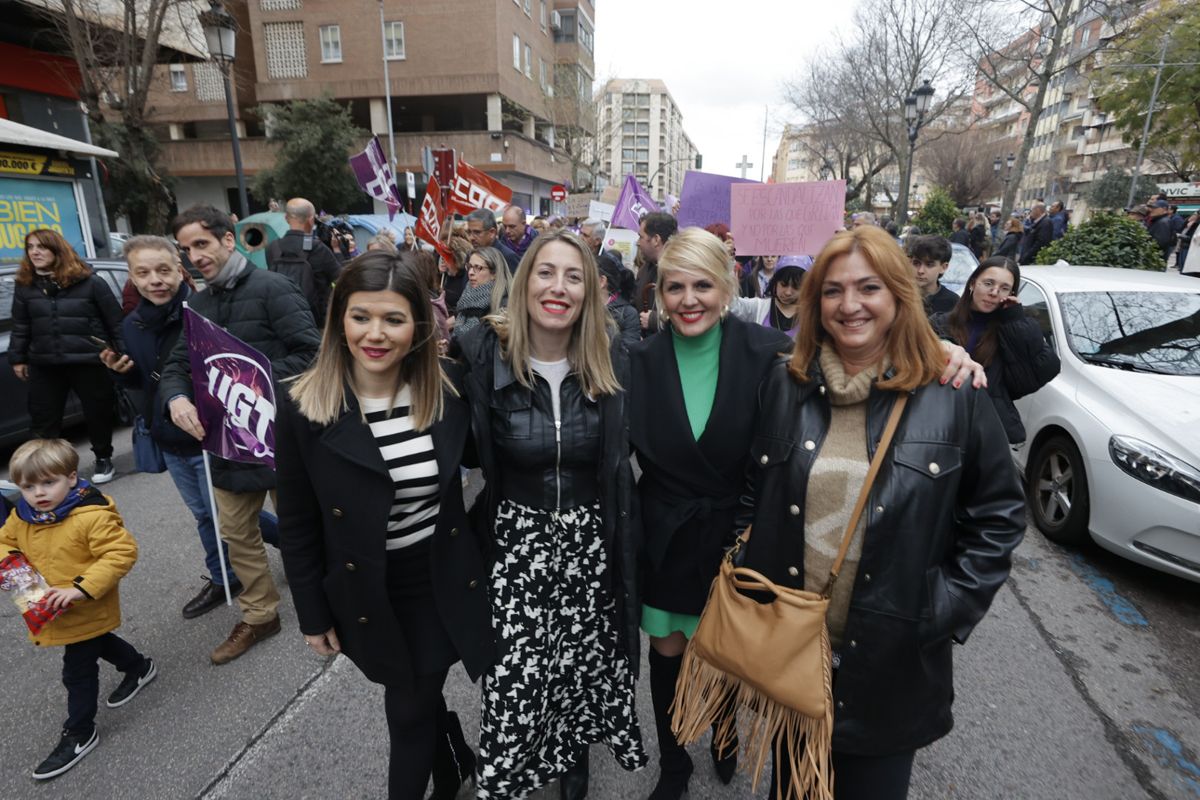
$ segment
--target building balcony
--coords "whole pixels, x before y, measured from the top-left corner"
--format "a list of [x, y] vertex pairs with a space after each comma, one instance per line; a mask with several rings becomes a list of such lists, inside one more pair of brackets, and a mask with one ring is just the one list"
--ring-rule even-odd
[[[461, 159], [487, 172], [515, 173], [557, 183], [570, 179], [570, 162], [563, 153], [515, 132], [464, 131], [395, 133], [396, 157], [399, 171], [422, 172], [421, 150], [428, 146], [453, 148]], [[182, 177], [225, 176], [234, 174], [230, 139], [190, 139], [161, 142], [163, 162], [169, 174]], [[243, 167], [248, 176], [274, 164], [277, 143], [266, 138], [254, 137], [241, 140]], [[387, 136], [381, 133], [380, 140], [386, 153], [389, 146]], [[358, 150], [364, 149], [369, 139], [364, 137], [355, 145]]]

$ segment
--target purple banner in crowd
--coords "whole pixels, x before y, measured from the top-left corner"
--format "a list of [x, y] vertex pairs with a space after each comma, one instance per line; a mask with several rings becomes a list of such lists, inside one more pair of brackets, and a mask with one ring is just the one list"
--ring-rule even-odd
[[378, 137], [373, 137], [363, 152], [350, 157], [350, 165], [361, 188], [375, 199], [385, 203], [388, 207], [389, 221], [393, 218], [401, 206], [400, 196]]
[[185, 305], [184, 319], [192, 376], [194, 400], [200, 422], [205, 431], [202, 449], [227, 460], [264, 464], [274, 469], [274, 425], [276, 406], [270, 362], [264, 355]]
[[642, 187], [633, 175], [627, 175], [615, 205], [610, 225], [614, 227], [632, 230], [639, 230], [641, 217], [648, 213], [656, 212], [660, 210], [648, 193]]
[[680, 205], [677, 217], [679, 227], [695, 226], [704, 227], [714, 223], [721, 223], [731, 226], [731, 186], [740, 183], [759, 183], [756, 181], [695, 171], [686, 171], [679, 201]]

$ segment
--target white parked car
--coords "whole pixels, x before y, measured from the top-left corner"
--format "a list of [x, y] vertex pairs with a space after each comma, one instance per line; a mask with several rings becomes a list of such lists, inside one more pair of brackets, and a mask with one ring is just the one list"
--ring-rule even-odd
[[1035, 524], [1049, 539], [1065, 544], [1082, 544], [1089, 535], [1104, 548], [1150, 567], [1200, 583], [1200, 280], [1173, 274], [1100, 267], [1034, 266], [1023, 269], [1019, 297], [1027, 312], [1039, 322], [1063, 362], [1061, 373], [1043, 389], [1016, 402], [1029, 437], [1014, 453], [1026, 477], [1028, 497]]

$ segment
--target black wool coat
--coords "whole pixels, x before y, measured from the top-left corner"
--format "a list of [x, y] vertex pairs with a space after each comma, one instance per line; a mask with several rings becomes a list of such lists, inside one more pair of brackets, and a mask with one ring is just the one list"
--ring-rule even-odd
[[744, 477], [755, 420], [757, 389], [764, 375], [780, 354], [793, 346], [791, 340], [783, 332], [730, 317], [724, 320], [719, 354], [717, 387], [708, 423], [698, 441], [693, 437], [686, 409], [671, 330], [661, 331], [631, 349], [631, 439], [642, 473], [638, 486], [645, 543], [642, 556], [643, 601], [656, 608], [676, 613], [700, 615], [712, 580], [716, 576], [724, 548], [732, 544], [734, 519]]
[[121, 331], [122, 316], [120, 303], [104, 280], [92, 273], [75, 282], [61, 287], [37, 276], [29, 286], [15, 286], [12, 302], [12, 331], [8, 352], [9, 364], [71, 365], [82, 364], [100, 365], [98, 355], [101, 348], [89, 338], [94, 336], [113, 344], [119, 352], [124, 350]]
[[[936, 381], [914, 391], [871, 491], [864, 515], [865, 531], [844, 632], [840, 666], [834, 686], [833, 751], [852, 755], [885, 756], [919, 748], [945, 735], [953, 726], [953, 642], [964, 643], [1009, 575], [1012, 554], [1026, 530], [1024, 496], [1004, 433], [987, 393], [965, 386], [957, 391]], [[810, 473], [826, 439], [831, 412], [818, 362], [811, 364], [808, 383], [797, 383], [782, 360], [770, 370], [759, 391], [759, 413], [738, 527], [754, 523], [743, 564], [785, 587], [804, 588], [805, 506]], [[867, 403], [867, 449], [872, 457], [895, 400], [895, 393], [872, 388]], [[852, 502], [861, 486], [846, 496]]]
[[[386, 535], [393, 498], [393, 484], [375, 439], [360, 414], [359, 405], [347, 386], [348, 409], [331, 425], [318, 425], [303, 417], [287, 392], [281, 393], [276, 428], [280, 548], [301, 631], [312, 636], [335, 628], [343, 651], [370, 680], [393, 687], [412, 684], [412, 652], [423, 644], [406, 640], [390, 606], [387, 582]], [[440, 508], [432, 545], [430, 569], [436, 601], [443, 625], [469, 674], [475, 680], [494, 662], [496, 654], [488, 598], [488, 583], [481, 542], [466, 520], [459, 469], [469, 437], [469, 408], [463, 400], [446, 392], [443, 418], [430, 428], [439, 474]]]

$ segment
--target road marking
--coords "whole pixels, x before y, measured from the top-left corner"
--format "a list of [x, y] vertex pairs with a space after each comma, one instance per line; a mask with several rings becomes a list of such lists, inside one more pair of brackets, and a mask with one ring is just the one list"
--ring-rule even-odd
[[1150, 753], [1162, 766], [1174, 769], [1183, 774], [1177, 779], [1193, 796], [1200, 797], [1200, 766], [1188, 758], [1182, 743], [1168, 730], [1148, 725], [1134, 725], [1132, 730], [1142, 738]]
[[1070, 560], [1071, 568], [1098, 596], [1101, 601], [1120, 622], [1131, 626], [1148, 627], [1148, 621], [1131, 601], [1118, 593], [1113, 582], [1099, 573], [1081, 554], [1074, 554]]

